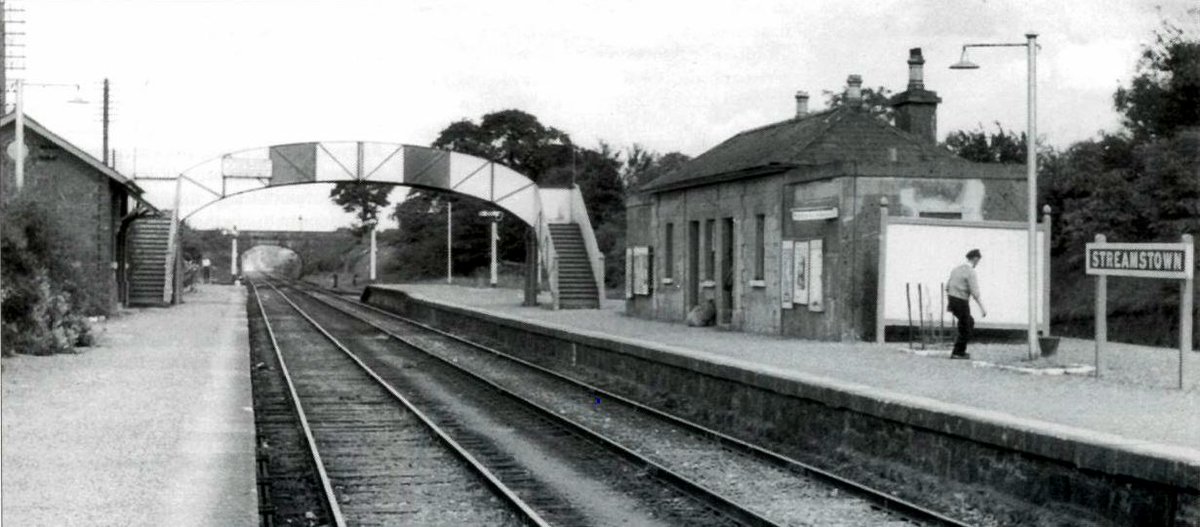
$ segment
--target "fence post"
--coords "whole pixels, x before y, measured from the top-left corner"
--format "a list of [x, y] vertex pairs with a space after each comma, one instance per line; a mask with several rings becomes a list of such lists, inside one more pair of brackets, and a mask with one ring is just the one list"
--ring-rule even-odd
[[[1179, 389], [1184, 389], [1185, 362], [1192, 345], [1194, 313], [1193, 305], [1195, 292], [1194, 281], [1194, 263], [1193, 268], [1188, 270], [1189, 276], [1181, 281], [1180, 322], [1179, 366]], [[1182, 242], [1188, 246], [1193, 246], [1194, 242], [1192, 234], [1182, 234]]]
[[925, 311], [925, 305], [923, 295], [923, 284], [918, 283], [918, 306], [919, 334], [921, 342], [921, 349], [926, 350], [925, 317], [924, 318]]
[[[1096, 276], [1095, 313], [1095, 377], [1100, 379], [1103, 360], [1103, 353], [1107, 337], [1106, 314], [1107, 302], [1106, 297], [1107, 290], [1106, 283], [1107, 277], [1102, 274]], [[1095, 237], [1095, 243], [1106, 243], [1106, 236], [1098, 233]]]
[[911, 308], [911, 302], [910, 283], [906, 283], [906, 297], [908, 321], [907, 329], [909, 344], [909, 349], [913, 349], [913, 344]]

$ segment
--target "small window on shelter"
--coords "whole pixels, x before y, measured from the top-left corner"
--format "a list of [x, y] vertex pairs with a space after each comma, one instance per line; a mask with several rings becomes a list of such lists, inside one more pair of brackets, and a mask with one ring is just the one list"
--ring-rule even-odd
[[919, 212], [919, 217], [923, 218], [944, 219], [954, 219], [961, 220], [963, 216], [961, 212], [944, 212], [924, 211]]

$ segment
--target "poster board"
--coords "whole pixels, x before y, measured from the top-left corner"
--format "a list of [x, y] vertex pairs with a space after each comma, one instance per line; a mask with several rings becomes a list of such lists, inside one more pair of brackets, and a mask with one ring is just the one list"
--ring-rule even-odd
[[650, 247], [632, 247], [633, 273], [633, 295], [650, 295], [650, 290], [651, 271], [650, 262]]
[[633, 296], [633, 250], [630, 246], [625, 249], [625, 298], [630, 300]]
[[809, 277], [808, 275], [810, 254], [809, 256], [810, 244], [806, 241], [795, 241], [794, 246], [793, 269], [793, 284], [792, 301], [794, 304], [805, 305], [809, 304]]
[[781, 263], [780, 268], [780, 289], [781, 307], [785, 309], [792, 309], [793, 305], [794, 276], [793, 272], [794, 252], [794, 242], [790, 240], [781, 241], [780, 259]]
[[808, 310], [815, 312], [824, 312], [823, 293], [823, 240], [819, 239], [809, 241], [808, 295], [809, 294]]
[[[932, 294], [924, 294], [924, 311], [937, 318], [943, 308], [939, 294], [952, 269], [965, 262], [965, 253], [974, 247], [982, 252], [982, 259], [976, 270], [982, 295], [988, 310], [988, 318], [976, 317], [976, 327], [1002, 329], [1021, 329], [1028, 325], [1028, 292], [1027, 225], [1019, 222], [990, 222], [904, 218], [889, 218], [885, 233], [885, 253], [881, 257], [883, 277], [878, 301], [882, 303], [883, 323], [889, 325], [908, 325], [908, 302], [912, 303], [914, 321], [918, 319], [917, 283]], [[1038, 300], [1034, 317], [1043, 324], [1046, 288], [1045, 264], [1046, 236], [1040, 224], [1037, 236]], [[906, 283], [911, 291], [911, 299], [906, 298]], [[978, 312], [978, 308], [972, 301], [973, 311]], [[947, 325], [952, 320], [947, 314]]]

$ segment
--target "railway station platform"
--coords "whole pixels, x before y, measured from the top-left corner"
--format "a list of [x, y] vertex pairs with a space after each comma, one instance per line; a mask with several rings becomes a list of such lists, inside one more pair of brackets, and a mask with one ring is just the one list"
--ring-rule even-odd
[[178, 306], [129, 310], [94, 327], [100, 333], [97, 345], [70, 355], [10, 357], [2, 360], [2, 500], [0, 522], [5, 525], [42, 526], [128, 525], [133, 526], [255, 526], [259, 523], [255, 467], [255, 439], [244, 288], [202, 284]]
[[[909, 441], [907, 448], [934, 450], [927, 459], [912, 453], [899, 454], [935, 472], [971, 471], [1000, 472], [1000, 479], [1018, 480], [1028, 476], [1050, 479], [1038, 493], [1053, 495], [1067, 491], [1053, 488], [1076, 473], [1100, 474], [1104, 483], [1084, 483], [1120, 487], [1127, 478], [1184, 489], [1178, 518], [1191, 522], [1200, 512], [1200, 352], [1186, 358], [1185, 390], [1176, 389], [1178, 350], [1109, 343], [1100, 379], [1087, 374], [1094, 358], [1092, 341], [1064, 338], [1055, 357], [1028, 362], [1024, 344], [973, 344], [970, 361], [948, 360], [948, 352], [909, 351], [907, 342], [882, 344], [817, 342], [626, 317], [621, 300], [605, 300], [601, 310], [558, 310], [522, 306], [520, 290], [475, 288], [433, 284], [373, 285], [365, 292], [369, 303], [396, 310], [397, 306], [421, 314], [433, 325], [465, 327], [468, 319], [502, 329], [477, 330], [484, 337], [518, 346], [515, 331], [523, 331], [532, 347], [556, 348], [568, 340], [568, 368], [583, 362], [584, 351], [604, 350], [604, 363], [590, 365], [662, 390], [698, 396], [718, 390], [736, 390], [745, 385], [795, 398], [763, 412], [760, 420], [779, 420], [797, 400], [818, 401], [825, 408], [843, 409], [911, 428], [887, 440]], [[748, 392], [735, 395], [713, 394], [720, 404], [734, 407], [724, 419], [744, 428], [751, 426], [737, 420], [769, 403]], [[962, 438], [971, 457], [996, 455], [983, 465], [966, 469], [939, 466], [947, 461], [946, 451], [962, 447], [942, 444], [946, 436]], [[1049, 459], [1058, 468], [1000, 469], [1014, 453], [1023, 454], [1036, 463]], [[681, 374], [700, 379], [694, 392], [680, 381], [663, 379]], [[823, 409], [794, 420], [800, 430]], [[877, 425], [868, 435], [889, 434], [891, 424]], [[871, 441], [834, 428], [847, 441]], [[870, 445], [863, 449], [896, 452], [895, 446]], [[932, 430], [932, 438], [920, 439], [913, 429]], [[641, 372], [658, 363], [670, 365], [651, 374]]]

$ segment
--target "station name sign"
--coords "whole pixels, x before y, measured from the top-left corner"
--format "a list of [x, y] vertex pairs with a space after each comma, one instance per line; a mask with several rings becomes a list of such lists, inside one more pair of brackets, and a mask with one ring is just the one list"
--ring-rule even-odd
[[1191, 244], [1177, 243], [1087, 243], [1085, 251], [1086, 274], [1176, 279], [1186, 279], [1194, 277], [1194, 248]]
[[791, 216], [793, 221], [807, 221], [836, 219], [839, 215], [839, 211], [837, 207], [823, 207], [819, 208], [795, 208], [791, 209]]

